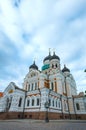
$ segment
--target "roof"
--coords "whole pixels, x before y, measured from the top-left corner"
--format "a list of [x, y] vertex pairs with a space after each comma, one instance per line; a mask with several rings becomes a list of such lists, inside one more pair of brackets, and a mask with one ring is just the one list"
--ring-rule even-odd
[[49, 51], [49, 55], [44, 58], [43, 62], [47, 61], [45, 60], [50, 60], [51, 56], [50, 52]]
[[63, 67], [62, 72], [70, 72], [70, 71], [64, 64], [64, 69]]
[[35, 60], [34, 63], [28, 68], [31, 69], [31, 68], [34, 69], [38, 70], [38, 66], [35, 64]]
[[47, 60], [51, 60], [56, 59], [60, 60], [60, 58], [54, 53], [56, 52], [53, 52], [53, 56], [52, 57], [49, 51], [49, 55], [44, 58], [43, 62], [45, 62]]
[[56, 59], [60, 60], [60, 58], [54, 53], [56, 52], [53, 52], [53, 56], [51, 56], [50, 60]]

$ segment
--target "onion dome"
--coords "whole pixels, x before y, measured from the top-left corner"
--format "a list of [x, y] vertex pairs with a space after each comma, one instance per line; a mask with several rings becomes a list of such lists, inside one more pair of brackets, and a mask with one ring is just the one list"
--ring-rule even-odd
[[53, 52], [53, 56], [51, 56], [50, 60], [56, 59], [60, 60], [60, 58], [54, 53], [56, 52]]
[[62, 72], [70, 72], [70, 71], [64, 64], [64, 69], [63, 67]]
[[49, 55], [44, 58], [43, 62], [47, 61], [45, 60], [50, 60], [51, 56], [50, 52], [49, 51]]
[[34, 69], [38, 70], [38, 66], [35, 64], [35, 60], [34, 63], [28, 68], [30, 69]]

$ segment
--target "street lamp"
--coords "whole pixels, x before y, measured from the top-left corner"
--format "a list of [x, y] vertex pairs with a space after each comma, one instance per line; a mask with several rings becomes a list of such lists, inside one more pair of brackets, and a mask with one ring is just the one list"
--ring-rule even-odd
[[49, 122], [48, 114], [49, 102], [47, 100], [45, 103], [46, 113], [45, 122]]
[[25, 93], [25, 94], [23, 107], [22, 118], [23, 120], [24, 118], [24, 113], [26, 100], [27, 94], [26, 96], [27, 92], [26, 90]]

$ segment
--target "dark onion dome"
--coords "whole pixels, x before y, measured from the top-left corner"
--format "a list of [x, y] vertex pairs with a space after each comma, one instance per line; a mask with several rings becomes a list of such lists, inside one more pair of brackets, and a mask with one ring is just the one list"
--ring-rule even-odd
[[63, 67], [62, 72], [70, 72], [70, 71], [64, 64], [64, 69]]
[[53, 56], [51, 56], [50, 60], [56, 59], [60, 60], [60, 58], [54, 53], [56, 52], [53, 52]]
[[44, 58], [43, 62], [47, 61], [45, 60], [50, 60], [51, 56], [50, 52], [49, 51], [49, 55]]
[[38, 66], [35, 64], [35, 60], [34, 63], [28, 68], [31, 69], [31, 68], [34, 69], [38, 70]]

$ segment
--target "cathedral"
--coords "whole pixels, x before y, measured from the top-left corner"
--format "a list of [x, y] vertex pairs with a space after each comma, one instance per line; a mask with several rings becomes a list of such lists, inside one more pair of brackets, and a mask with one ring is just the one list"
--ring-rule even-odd
[[29, 70], [26, 75], [24, 79], [22, 89], [17, 86], [14, 82], [10, 82], [8, 86], [6, 88], [2, 94], [1, 92], [0, 101], [0, 119], [35, 119], [46, 120], [48, 123], [48, 120], [59, 119], [86, 119], [86, 98], [83, 92], [80, 92], [78, 95], [77, 92], [76, 83], [73, 76], [70, 71], [70, 69], [66, 67], [66, 65], [65, 64], [63, 69], [61, 69], [60, 58], [60, 57], [55, 54], [55, 52], [54, 51], [52, 56], [50, 52], [49, 52], [48, 56], [46, 56], [43, 60], [43, 65], [40, 71], [34, 60], [32, 65], [29, 66]]

